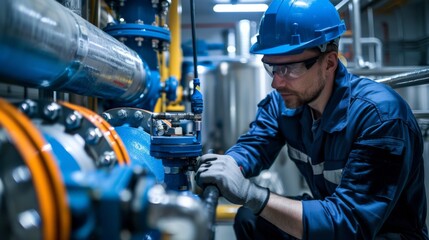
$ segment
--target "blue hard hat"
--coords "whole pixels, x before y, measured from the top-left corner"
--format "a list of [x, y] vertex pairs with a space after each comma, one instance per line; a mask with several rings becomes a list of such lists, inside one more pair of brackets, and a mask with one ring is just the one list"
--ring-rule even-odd
[[329, 0], [274, 0], [270, 5], [262, 17], [259, 28], [259, 32], [256, 43], [252, 45], [250, 52], [254, 54], [259, 54], [274, 55], [283, 54], [288, 55], [301, 53], [303, 50], [315, 47], [319, 47], [339, 38], [346, 29], [344, 22], [340, 18], [338, 12]]

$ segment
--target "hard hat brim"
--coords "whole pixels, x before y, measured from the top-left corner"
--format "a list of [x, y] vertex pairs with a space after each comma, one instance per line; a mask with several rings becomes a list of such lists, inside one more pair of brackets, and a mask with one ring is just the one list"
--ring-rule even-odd
[[270, 48], [262, 48], [260, 44], [259, 43], [255, 43], [250, 49], [250, 53], [254, 54], [273, 55], [293, 55], [302, 53], [304, 50], [304, 48], [302, 48], [302, 45], [290, 46], [292, 45], [283, 45]]

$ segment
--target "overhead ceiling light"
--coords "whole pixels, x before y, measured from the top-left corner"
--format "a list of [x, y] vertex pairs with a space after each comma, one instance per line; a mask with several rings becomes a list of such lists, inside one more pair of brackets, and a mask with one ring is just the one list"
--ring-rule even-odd
[[264, 12], [267, 10], [268, 6], [267, 4], [216, 4], [215, 6], [214, 4], [213, 10], [216, 12]]

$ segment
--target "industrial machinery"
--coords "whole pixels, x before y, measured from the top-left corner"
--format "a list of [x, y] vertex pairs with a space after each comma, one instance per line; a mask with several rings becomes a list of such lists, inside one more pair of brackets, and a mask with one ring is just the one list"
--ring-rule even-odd
[[[270, 82], [258, 59], [247, 56], [251, 28], [247, 28], [248, 21], [239, 21], [239, 30], [249, 30], [238, 34], [243, 41], [237, 56], [220, 59], [206, 57], [210, 64], [197, 66], [196, 52], [194, 48], [191, 70], [185, 74], [189, 83], [178, 82], [181, 76], [179, 0], [1, 0], [0, 8], [0, 239], [213, 239], [215, 214], [219, 192], [212, 186], [197, 190], [192, 181], [194, 168], [200, 155], [210, 148], [219, 153], [230, 147], [254, 116], [256, 103], [270, 90]], [[354, 21], [353, 41], [345, 37], [341, 47], [345, 49], [352, 44], [355, 52], [351, 70], [357, 74], [373, 76], [388, 71], [377, 79], [395, 88], [428, 84], [428, 68], [411, 69], [381, 68], [381, 44], [373, 38], [366, 39], [364, 43], [376, 48], [376, 61], [363, 61], [361, 54], [359, 21]], [[175, 102], [184, 97], [180, 86], [190, 86], [188, 108], [184, 108]], [[338, 9], [350, 2], [358, 5], [358, 1], [341, 0]], [[428, 112], [414, 112], [423, 119], [429, 119]], [[211, 110], [203, 112], [203, 98]], [[424, 132], [426, 137], [429, 123], [425, 122]], [[301, 181], [296, 192], [301, 191]], [[287, 178], [288, 183], [297, 182]], [[201, 84], [198, 75], [202, 76]]]
[[[171, 6], [178, 16], [178, 1], [162, 0], [158, 1], [116, 0], [105, 1], [108, 15], [111, 20], [103, 28], [98, 20], [93, 24], [79, 15], [100, 9], [99, 1], [88, 1], [90, 11], [82, 11], [83, 1], [25, 0], [8, 0], [0, 2], [0, 77], [2, 83], [23, 86], [25, 99], [0, 99], [0, 236], [4, 239], [162, 239], [213, 239], [213, 224], [218, 195], [216, 187], [209, 187], [199, 196], [193, 189], [191, 178], [198, 157], [202, 154], [201, 127], [203, 105], [198, 78], [194, 79], [191, 112], [155, 112], [162, 99], [176, 100], [177, 77], [167, 73], [167, 61], [164, 52], [176, 43], [171, 39], [166, 16]], [[102, 98], [102, 103], [93, 104], [93, 109], [72, 102], [75, 95]], [[38, 97], [31, 96], [28, 89], [37, 89]], [[169, 62], [173, 65], [175, 54], [170, 54]]]
[[[1, 99], [1, 150], [2, 154], [1, 169], [1, 235], [7, 239], [120, 239], [125, 234], [131, 237], [140, 237], [144, 239], [154, 239], [162, 233], [192, 239], [202, 239], [207, 233], [208, 217], [202, 201], [194, 195], [173, 191], [167, 192], [161, 184], [163, 179], [161, 162], [153, 158], [143, 149], [149, 140], [149, 134], [144, 135], [136, 129], [137, 125], [130, 125], [128, 130], [125, 125], [133, 120], [123, 120], [123, 126], [116, 129], [104, 119], [90, 110], [64, 102], [36, 102], [28, 100], [13, 105]], [[121, 138], [122, 134], [129, 134], [125, 140], [134, 147], [124, 144]], [[135, 120], [139, 118], [138, 110], [132, 115]], [[178, 220], [184, 225], [176, 230]], [[147, 123], [143, 116], [140, 120], [142, 125]]]

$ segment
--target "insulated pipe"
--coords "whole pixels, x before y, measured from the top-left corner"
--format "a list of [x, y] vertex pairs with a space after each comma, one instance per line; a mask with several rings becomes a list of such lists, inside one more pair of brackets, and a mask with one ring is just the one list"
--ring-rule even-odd
[[60, 4], [53, 0], [1, 0], [0, 5], [0, 81], [25, 86], [62, 91], [114, 100], [126, 104], [132, 104], [142, 101], [147, 91], [148, 71], [141, 59], [135, 52]]

